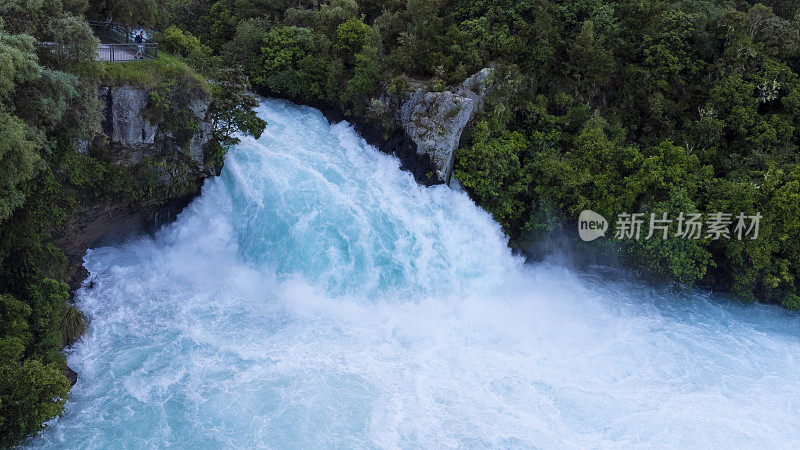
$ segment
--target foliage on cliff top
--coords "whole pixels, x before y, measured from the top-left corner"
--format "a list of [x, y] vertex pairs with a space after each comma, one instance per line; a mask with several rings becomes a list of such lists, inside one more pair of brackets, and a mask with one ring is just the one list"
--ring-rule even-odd
[[[70, 275], [65, 254], [55, 244], [67, 218], [74, 217], [81, 209], [111, 203], [134, 206], [161, 204], [169, 199], [198, 192], [201, 181], [197, 172], [212, 173], [218, 165], [227, 145], [235, 143], [234, 133], [260, 134], [265, 125], [251, 109], [256, 100], [247, 94], [250, 85], [242, 75], [232, 83], [216, 68], [219, 58], [191, 58], [197, 51], [175, 56], [162, 52], [158, 59], [125, 63], [99, 63], [94, 61], [98, 43], [83, 16], [89, 2], [50, 0], [36, 1], [0, 0], [0, 155], [4, 164], [0, 176], [0, 449], [17, 445], [62, 411], [69, 391], [63, 347], [75, 341], [86, 328], [86, 320], [74, 306], [68, 304]], [[179, 144], [185, 144], [199, 128], [199, 121], [205, 119], [223, 125], [210, 131], [217, 141], [199, 169], [182, 152], [165, 152], [131, 167], [116, 166], [104, 149], [101, 123], [103, 106], [96, 95], [99, 84], [128, 85], [150, 90], [152, 119]], [[210, 118], [197, 118], [192, 104], [200, 96], [211, 102]], [[91, 142], [88, 152], [78, 152], [78, 142]], [[182, 50], [197, 44], [196, 40], [184, 39]], [[202, 75], [217, 74], [213, 85]], [[144, 3], [136, 0], [128, 6]]]
[[99, 63], [98, 79], [102, 85], [126, 85], [148, 89], [152, 89], [170, 80], [179, 79], [191, 80], [210, 95], [211, 90], [206, 77], [202, 76], [193, 68], [180, 58], [160, 50], [158, 59], [132, 61], [121, 63], [103, 62]]
[[473, 198], [496, 216], [517, 247], [573, 223], [581, 208], [599, 209], [611, 217], [630, 208], [631, 212], [762, 212], [770, 223], [756, 242], [666, 241], [618, 243], [604, 247], [635, 268], [688, 283], [702, 281], [743, 297], [795, 306], [800, 280], [800, 251], [791, 243], [800, 241], [800, 230], [789, 209], [779, 207], [778, 198], [793, 199], [800, 141], [800, 84], [800, 16], [796, 2], [765, 1], [766, 5], [716, 0], [663, 1], [587, 0], [488, 1], [448, 0], [293, 2], [213, 1], [188, 0], [179, 6], [155, 3], [154, 23], [177, 24], [183, 32], [173, 32], [174, 42], [206, 47], [229, 64], [242, 63], [253, 82], [266, 91], [305, 102], [329, 102], [357, 115], [367, 115], [381, 87], [400, 77], [423, 78], [440, 87], [456, 84], [487, 65], [498, 67], [498, 86], [473, 134], [466, 133], [455, 171]]
[[[0, 146], [0, 154], [4, 163], [0, 178], [0, 447], [10, 447], [42, 427], [43, 423], [61, 413], [70, 385], [64, 374], [65, 359], [61, 352], [64, 336], [60, 327], [62, 316], [67, 312], [68, 287], [63, 282], [65, 256], [49, 242], [49, 234], [65, 216], [72, 200], [60, 190], [59, 178], [63, 176], [56, 161], [65, 152], [71, 152], [74, 140], [90, 136], [100, 125], [100, 106], [95, 97], [95, 86], [86, 79], [93, 73], [93, 57], [97, 42], [87, 24], [63, 8], [60, 2], [24, 2], [11, 1], [0, 4]], [[54, 45], [38, 46], [34, 37]]]

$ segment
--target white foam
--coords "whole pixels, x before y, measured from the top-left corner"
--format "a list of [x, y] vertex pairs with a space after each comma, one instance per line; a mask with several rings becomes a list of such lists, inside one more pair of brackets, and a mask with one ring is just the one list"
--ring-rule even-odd
[[222, 178], [208, 181], [202, 195], [156, 237], [89, 251], [85, 261], [96, 287], [79, 292], [80, 306], [92, 320], [88, 335], [69, 352], [69, 364], [81, 375], [63, 416], [31, 444], [46, 447], [459, 447], [609, 447], [632, 446], [728, 447], [798, 446], [800, 433], [798, 318], [777, 309], [724, 302], [701, 292], [669, 292], [628, 283], [597, 280], [551, 264], [526, 266], [508, 251], [501, 229], [463, 193], [443, 187], [421, 188], [399, 166], [399, 162], [368, 147], [345, 123], [329, 126], [317, 110], [266, 100], [259, 111], [270, 123], [261, 140], [246, 139], [227, 159]]

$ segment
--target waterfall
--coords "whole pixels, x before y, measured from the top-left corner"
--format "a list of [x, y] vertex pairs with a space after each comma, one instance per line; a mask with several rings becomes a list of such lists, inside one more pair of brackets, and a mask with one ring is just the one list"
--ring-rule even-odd
[[662, 446], [697, 447], [800, 446], [800, 319], [775, 307], [739, 304], [700, 290], [672, 290], [577, 273], [553, 263], [527, 264], [510, 252], [501, 228], [464, 193], [441, 186], [423, 188], [399, 168], [399, 162], [367, 145], [346, 123], [329, 125], [319, 111], [278, 100], [263, 100], [258, 112], [269, 124], [261, 139], [244, 138], [227, 156], [222, 176], [207, 181], [201, 196], [153, 236], [140, 237], [116, 246], [91, 249], [84, 258], [94, 287], [80, 289], [76, 301], [91, 320], [88, 334], [67, 352], [70, 366], [80, 374], [64, 413], [29, 445], [49, 448], [230, 447], [579, 447]]

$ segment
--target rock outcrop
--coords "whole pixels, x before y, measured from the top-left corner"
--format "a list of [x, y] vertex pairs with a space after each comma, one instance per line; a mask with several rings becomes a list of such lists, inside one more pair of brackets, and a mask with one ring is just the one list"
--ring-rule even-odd
[[206, 120], [206, 113], [209, 106], [208, 96], [198, 91], [185, 99], [185, 105], [194, 115], [197, 121], [190, 134], [183, 133], [180, 138], [175, 136], [176, 132], [158, 123], [153, 123], [149, 117], [150, 93], [149, 89], [130, 86], [109, 86], [99, 88], [98, 95], [104, 105], [102, 129], [103, 133], [92, 142], [78, 143], [80, 152], [99, 152], [108, 157], [113, 165], [126, 168], [132, 176], [156, 180], [158, 185], [148, 198], [134, 200], [123, 198], [89, 202], [67, 217], [55, 236], [56, 242], [67, 254], [72, 288], [77, 288], [85, 277], [82, 258], [87, 248], [115, 241], [131, 234], [152, 228], [160, 224], [173, 220], [186, 204], [199, 193], [204, 179], [217, 173], [219, 168], [214, 166], [209, 153], [212, 138], [210, 125]]
[[105, 105], [103, 113], [103, 130], [110, 144], [111, 154], [115, 164], [130, 166], [137, 164], [145, 158], [175, 150], [183, 153], [198, 165], [203, 165], [211, 138], [210, 124], [204, 120], [209, 105], [209, 100], [204, 97], [192, 99], [188, 107], [198, 120], [199, 125], [188, 143], [177, 143], [171, 132], [164, 130], [157, 124], [152, 123], [147, 117], [146, 111], [150, 103], [150, 90], [129, 86], [100, 87], [98, 95]]
[[435, 171], [434, 175], [438, 182], [448, 183], [452, 174], [455, 158], [455, 153], [464, 130], [482, 106], [484, 98], [491, 91], [491, 79], [492, 69], [485, 68], [452, 89], [438, 92], [432, 90], [427, 84], [419, 82], [410, 82], [399, 99], [393, 99], [385, 93], [379, 101], [389, 104], [394, 103], [395, 117], [398, 124], [416, 146], [416, 150], [419, 155], [427, 155]]
[[114, 146], [122, 149], [119, 162], [124, 165], [135, 164], [154, 149], [157, 127], [144, 118], [142, 114], [147, 107], [150, 99], [150, 94], [149, 90], [128, 86], [120, 87], [101, 87], [98, 94], [105, 105], [103, 113], [104, 118], [103, 129], [110, 143]]
[[369, 99], [356, 112], [343, 110], [341, 105], [329, 101], [308, 99], [270, 90], [264, 87], [255, 87], [258, 93], [266, 97], [277, 97], [316, 108], [322, 111], [330, 122], [348, 121], [365, 140], [383, 152], [396, 156], [400, 161], [401, 168], [411, 173], [417, 182], [423, 185], [449, 183], [455, 160], [455, 154], [463, 132], [468, 126], [482, 106], [485, 98], [493, 89], [492, 68], [485, 68], [473, 75], [457, 86], [445, 90], [434, 89], [433, 85], [418, 80], [406, 79], [403, 87], [385, 86], [378, 97]]

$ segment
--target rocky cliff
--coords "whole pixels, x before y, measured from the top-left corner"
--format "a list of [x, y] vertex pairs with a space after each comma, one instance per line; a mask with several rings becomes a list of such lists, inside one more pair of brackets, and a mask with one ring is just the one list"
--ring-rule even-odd
[[187, 203], [199, 193], [204, 179], [220, 171], [209, 153], [212, 146], [210, 124], [205, 120], [210, 98], [198, 88], [181, 97], [183, 105], [173, 105], [172, 114], [183, 114], [189, 122], [185, 130], [175, 126], [174, 122], [158, 115], [154, 110], [150, 89], [131, 86], [104, 86], [98, 89], [98, 97], [104, 105], [102, 131], [93, 141], [80, 143], [79, 150], [101, 156], [131, 181], [131, 192], [119, 195], [98, 197], [81, 204], [77, 211], [68, 217], [56, 236], [56, 242], [68, 257], [72, 288], [78, 287], [85, 274], [82, 264], [82, 258], [87, 248], [116, 240], [136, 232], [150, 229], [159, 224], [173, 219]]
[[176, 151], [186, 156], [198, 167], [202, 167], [207, 156], [210, 139], [210, 124], [205, 121], [205, 115], [210, 101], [203, 95], [188, 100], [188, 107], [197, 119], [198, 127], [187, 142], [178, 142], [174, 132], [153, 122], [149, 110], [151, 106], [150, 90], [130, 86], [112, 87], [100, 87], [98, 95], [105, 105], [103, 113], [103, 130], [112, 150], [111, 156], [116, 164], [131, 166], [148, 157], [163, 155]]
[[434, 168], [436, 181], [449, 184], [455, 161], [455, 153], [464, 130], [481, 107], [484, 99], [491, 89], [491, 79], [492, 69], [485, 68], [454, 88], [440, 91], [433, 91], [429, 85], [421, 82], [410, 82], [401, 94], [393, 95], [385, 92], [379, 101], [392, 105], [397, 123], [416, 146], [416, 152], [420, 155], [428, 155]]

